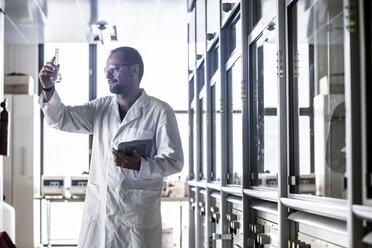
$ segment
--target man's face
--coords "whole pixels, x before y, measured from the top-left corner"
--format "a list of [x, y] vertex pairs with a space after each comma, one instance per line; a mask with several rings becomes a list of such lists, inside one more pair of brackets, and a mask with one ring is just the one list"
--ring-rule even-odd
[[108, 79], [108, 83], [110, 88], [110, 92], [116, 94], [124, 94], [129, 93], [134, 89], [140, 86], [133, 80], [133, 76], [134, 72], [132, 64], [127, 64], [123, 59], [123, 58], [119, 52], [110, 55], [107, 61], [106, 68], [106, 78]]

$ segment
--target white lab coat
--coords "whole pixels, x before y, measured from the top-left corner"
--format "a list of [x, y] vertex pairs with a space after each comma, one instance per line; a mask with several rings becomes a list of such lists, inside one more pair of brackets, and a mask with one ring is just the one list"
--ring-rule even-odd
[[[78, 243], [78, 247], [86, 247], [93, 248], [98, 247], [161, 248], [162, 242], [162, 227], [160, 207], [163, 177], [182, 171], [183, 163], [183, 154], [181, 141], [174, 112], [168, 104], [148, 95], [143, 91], [141, 95], [129, 110], [121, 123], [116, 96], [109, 96], [97, 99], [81, 106], [65, 106], [61, 101], [56, 91], [48, 103], [44, 103], [41, 95], [39, 102], [44, 113], [46, 122], [51, 126], [57, 129], [72, 132], [93, 134], [93, 147], [90, 171], [81, 229]], [[147, 160], [142, 158], [139, 172], [119, 167], [115, 165], [112, 153], [112, 147], [117, 149], [119, 143], [139, 139], [154, 139], [151, 157]]]

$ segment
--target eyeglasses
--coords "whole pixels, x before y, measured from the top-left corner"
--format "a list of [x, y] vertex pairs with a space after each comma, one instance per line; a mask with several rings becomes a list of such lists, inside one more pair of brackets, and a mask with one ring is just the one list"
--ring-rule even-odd
[[123, 64], [115, 66], [114, 65], [107, 67], [104, 68], [105, 75], [108, 75], [110, 73], [112, 74], [117, 72], [124, 66], [130, 66], [134, 64], [130, 63], [127, 63], [129, 64]]

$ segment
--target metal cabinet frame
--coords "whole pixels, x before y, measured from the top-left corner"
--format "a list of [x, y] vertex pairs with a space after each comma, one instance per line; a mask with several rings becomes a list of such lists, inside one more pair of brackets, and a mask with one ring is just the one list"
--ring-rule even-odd
[[[279, 247], [288, 247], [288, 240], [295, 239], [298, 228], [298, 223], [294, 217], [288, 218], [289, 214], [297, 211], [299, 216], [318, 216], [322, 220], [322, 216], [346, 223], [346, 231], [348, 235], [347, 247], [363, 247], [363, 240], [368, 240], [369, 234], [363, 237], [365, 231], [363, 223], [372, 221], [372, 199], [370, 195], [372, 178], [370, 153], [371, 145], [369, 140], [371, 136], [368, 128], [371, 123], [371, 110], [369, 106], [371, 99], [368, 94], [371, 90], [371, 57], [365, 54], [371, 51], [371, 33], [366, 34], [368, 28], [372, 28], [371, 13], [364, 8], [371, 8], [370, 0], [343, 0], [344, 20], [345, 91], [346, 113], [346, 130], [348, 185], [347, 200], [290, 193], [288, 182], [289, 170], [292, 159], [290, 135], [293, 131], [290, 125], [289, 112], [292, 111], [289, 105], [290, 89], [289, 79], [291, 74], [289, 57], [290, 45], [288, 39], [290, 18], [288, 9], [298, 0], [276, 0], [276, 8], [275, 13], [278, 31], [277, 58], [277, 78], [279, 99], [277, 112], [279, 119], [279, 151], [278, 186], [277, 190], [269, 190], [251, 186], [253, 181], [251, 163], [251, 127], [249, 110], [251, 105], [249, 87], [249, 39], [254, 39], [255, 28], [251, 28], [249, 14], [250, 0], [242, 0], [234, 5], [229, 14], [223, 18], [220, 12], [220, 31], [213, 40], [212, 45], [206, 46], [206, 54], [202, 55], [200, 61], [195, 61], [196, 68], [204, 62], [205, 74], [204, 82], [206, 89], [210, 90], [210, 86], [218, 79], [211, 79], [209, 63], [211, 58], [207, 55], [217, 42], [219, 49], [219, 67], [217, 73], [221, 87], [221, 148], [221, 157], [215, 158], [221, 160], [221, 182], [216, 181], [210, 172], [214, 170], [212, 156], [214, 150], [208, 149], [208, 174], [205, 181], [201, 181], [196, 175], [190, 174], [189, 189], [195, 191], [195, 202], [198, 203], [197, 193], [201, 190], [207, 192], [206, 209], [209, 209], [211, 192], [219, 191], [221, 199], [220, 209], [223, 232], [227, 232], [228, 220], [224, 217], [228, 211], [226, 199], [231, 196], [241, 197], [243, 205], [243, 247], [252, 247], [248, 239], [253, 236], [249, 229], [249, 224], [254, 221], [254, 210], [256, 200], [277, 203], [277, 211], [279, 231]], [[226, 130], [228, 121], [226, 115], [228, 104], [226, 100], [226, 75], [228, 58], [227, 44], [228, 40], [227, 26], [239, 14], [241, 19], [241, 49], [236, 56], [240, 57], [242, 69], [242, 81], [241, 88], [243, 108], [243, 169], [243, 187], [231, 187], [226, 177], [227, 169], [227, 160], [228, 134]], [[201, 247], [196, 237], [202, 230], [193, 229], [200, 221], [196, 215], [190, 217], [190, 247]], [[212, 144], [211, 110], [209, 106], [208, 143]], [[190, 121], [190, 141], [194, 137], [192, 133], [194, 129], [195, 122]], [[232, 240], [223, 240], [223, 247], [232, 247]], [[197, 76], [196, 70], [190, 72], [189, 82]], [[194, 101], [198, 100], [197, 87], [194, 87]], [[209, 235], [211, 235], [211, 225], [207, 225]], [[265, 15], [259, 22], [264, 26]], [[190, 152], [190, 162], [194, 161], [191, 156], [197, 155]], [[210, 92], [206, 97], [211, 104]], [[222, 13], [222, 1], [219, 8]]]

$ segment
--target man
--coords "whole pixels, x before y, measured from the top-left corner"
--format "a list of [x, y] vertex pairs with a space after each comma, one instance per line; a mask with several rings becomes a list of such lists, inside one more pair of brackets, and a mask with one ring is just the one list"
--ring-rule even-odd
[[[89, 179], [78, 246], [91, 248], [98, 247], [107, 247], [160, 248], [162, 244], [162, 227], [160, 206], [163, 177], [182, 171], [183, 163], [183, 155], [180, 137], [174, 112], [169, 105], [153, 97], [148, 96], [139, 86], [144, 70], [143, 61], [137, 50], [129, 47], [120, 47], [112, 51], [107, 59], [106, 76], [110, 91], [116, 95], [100, 98], [80, 106], [65, 106], [61, 101], [49, 77], [60, 67], [53, 64], [54, 58], [41, 69], [39, 76], [43, 89], [39, 102], [45, 115], [45, 119], [50, 126], [64, 131], [93, 134], [93, 148]], [[153, 139], [153, 146], [150, 158], [142, 158], [137, 151], [133, 150], [133, 156], [127, 156], [117, 150], [121, 142], [144, 139]]]

